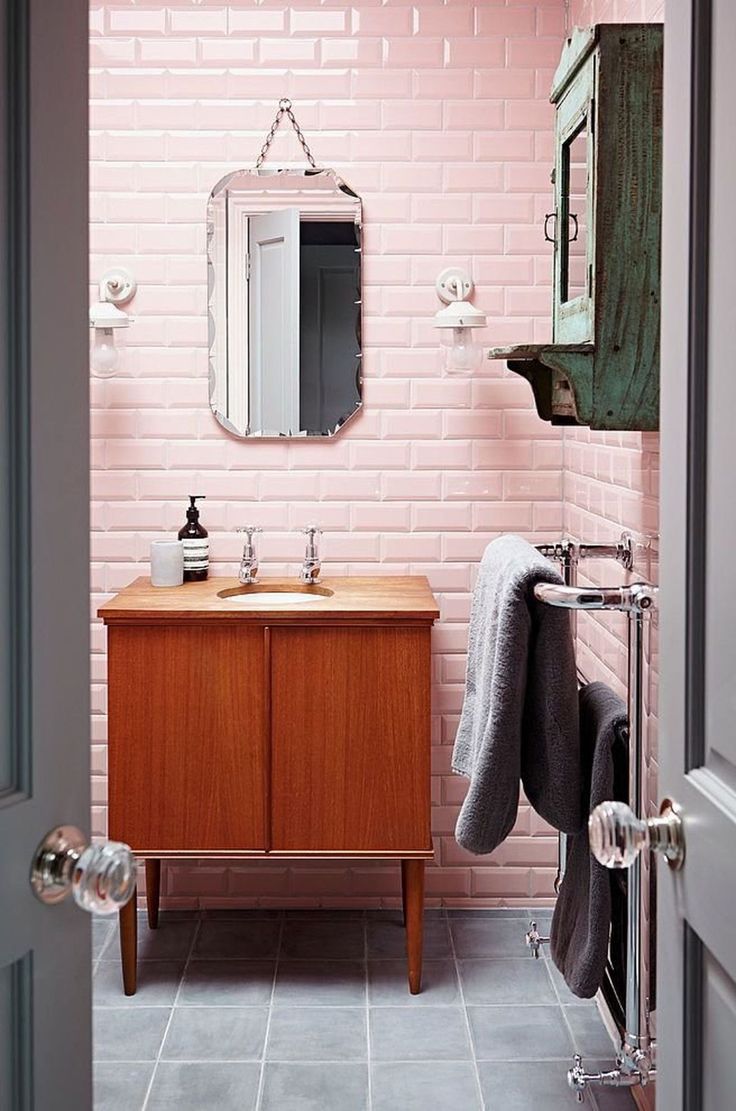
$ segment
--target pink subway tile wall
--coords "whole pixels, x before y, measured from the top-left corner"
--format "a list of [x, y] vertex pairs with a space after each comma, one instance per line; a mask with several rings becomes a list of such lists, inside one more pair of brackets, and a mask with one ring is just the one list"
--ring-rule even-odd
[[[433, 825], [437, 857], [428, 875], [428, 896], [435, 905], [523, 905], [551, 900], [557, 841], [523, 801], [513, 836], [489, 859], [472, 857], [455, 846], [452, 829], [466, 785], [450, 773], [450, 753], [462, 699], [468, 612], [475, 568], [487, 542], [503, 531], [518, 530], [534, 540], [559, 537], [563, 527], [562, 436], [536, 418], [527, 384], [488, 362], [472, 382], [444, 378], [430, 319], [438, 307], [433, 284], [440, 268], [455, 262], [471, 269], [477, 301], [490, 315], [485, 344], [549, 338], [551, 255], [541, 233], [541, 218], [549, 210], [552, 110], [546, 97], [565, 31], [563, 0], [461, 3], [296, 0], [290, 3], [93, 3], [91, 14], [92, 281], [114, 263], [129, 266], [139, 281], [124, 370], [116, 379], [92, 381], [93, 609], [137, 575], [146, 573], [149, 540], [179, 529], [188, 492], [205, 493], [203, 520], [211, 531], [213, 574], [234, 574], [240, 549], [233, 528], [251, 520], [264, 526], [261, 553], [264, 574], [295, 574], [303, 541], [294, 530], [312, 517], [322, 522], [327, 573], [427, 573], [443, 612], [434, 634]], [[280, 97], [288, 95], [319, 161], [335, 167], [362, 196], [365, 208], [365, 410], [333, 443], [246, 443], [227, 437], [208, 410], [204, 210], [209, 189], [226, 171], [253, 164]], [[398, 900], [398, 870], [383, 864], [174, 864], [165, 871], [168, 904], [380, 906]], [[93, 619], [93, 774], [95, 831], [106, 830], [105, 633]], [[275, 163], [300, 159], [294, 137], [284, 130], [273, 145]]]

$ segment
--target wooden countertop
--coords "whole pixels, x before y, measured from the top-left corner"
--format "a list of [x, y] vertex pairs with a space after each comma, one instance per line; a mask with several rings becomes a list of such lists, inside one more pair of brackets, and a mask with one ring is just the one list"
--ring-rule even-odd
[[294, 579], [260, 577], [255, 587], [241, 587], [235, 577], [211, 577], [205, 581], [169, 588], [153, 588], [148, 577], [139, 577], [97, 611], [106, 624], [154, 623], [228, 621], [256, 623], [373, 623], [397, 619], [405, 623], [435, 621], [440, 613], [426, 576], [324, 577], [317, 586], [306, 588], [306, 592], [315, 594], [315, 601], [306, 604], [248, 607], [218, 596], [221, 591], [257, 593], [267, 591], [300, 591], [300, 584]]

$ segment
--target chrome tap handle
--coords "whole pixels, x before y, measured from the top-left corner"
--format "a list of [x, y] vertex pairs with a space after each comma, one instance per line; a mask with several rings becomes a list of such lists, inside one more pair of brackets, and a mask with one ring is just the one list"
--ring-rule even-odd
[[299, 576], [300, 582], [314, 584], [320, 581], [321, 562], [319, 557], [317, 537], [322, 534], [321, 528], [315, 524], [309, 524], [302, 531], [307, 535], [307, 542], [304, 560]]
[[307, 541], [306, 558], [317, 558], [317, 542], [316, 537], [322, 535], [322, 529], [316, 524], [308, 524], [302, 531], [307, 535]]
[[607, 801], [595, 807], [589, 818], [589, 838], [592, 853], [600, 863], [611, 869], [629, 868], [644, 847], [661, 853], [673, 869], [681, 868], [685, 855], [683, 825], [678, 806], [672, 800], [666, 799], [661, 804], [659, 817], [640, 820], [624, 802]]
[[238, 577], [241, 584], [245, 585], [257, 582], [257, 575], [259, 564], [253, 537], [257, 534], [262, 532], [262, 527], [248, 525], [239, 528], [235, 531], [246, 535], [243, 553]]

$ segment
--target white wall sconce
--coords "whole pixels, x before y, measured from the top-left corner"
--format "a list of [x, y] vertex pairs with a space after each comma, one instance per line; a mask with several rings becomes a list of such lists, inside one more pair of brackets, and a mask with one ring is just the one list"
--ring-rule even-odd
[[468, 301], [473, 289], [473, 283], [468, 273], [460, 268], [451, 267], [441, 272], [436, 281], [437, 294], [446, 306], [435, 314], [434, 326], [440, 329], [440, 339], [445, 355], [445, 369], [449, 375], [469, 375], [480, 366], [482, 359], [482, 348], [474, 338], [473, 329], [486, 326], [486, 315]]
[[98, 377], [111, 377], [117, 372], [120, 360], [120, 344], [131, 321], [131, 317], [118, 306], [129, 302], [135, 294], [138, 284], [129, 272], [120, 267], [105, 273], [99, 283], [99, 300], [90, 307], [89, 318], [91, 332], [90, 361], [92, 370]]

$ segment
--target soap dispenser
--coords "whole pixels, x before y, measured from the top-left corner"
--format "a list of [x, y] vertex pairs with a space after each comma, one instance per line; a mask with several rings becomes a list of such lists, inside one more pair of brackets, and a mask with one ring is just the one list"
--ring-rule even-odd
[[208, 578], [209, 556], [209, 548], [208, 531], [199, 523], [199, 511], [196, 506], [196, 501], [205, 499], [203, 495], [190, 495], [190, 505], [186, 512], [186, 523], [178, 533], [178, 538], [183, 542], [184, 554], [184, 581], [203, 581]]

